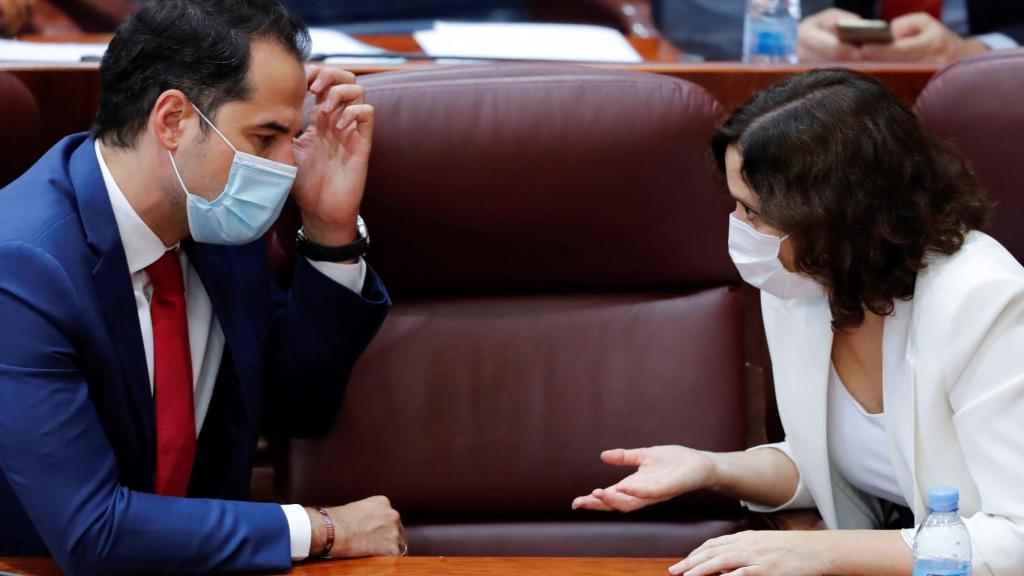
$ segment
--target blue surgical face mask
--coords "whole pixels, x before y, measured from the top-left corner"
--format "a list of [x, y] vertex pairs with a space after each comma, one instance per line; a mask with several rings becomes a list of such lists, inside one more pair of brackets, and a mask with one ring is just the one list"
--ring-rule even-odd
[[253, 242], [266, 233], [279, 216], [296, 177], [297, 167], [238, 151], [201, 111], [196, 108], [197, 113], [234, 152], [232, 164], [224, 189], [216, 199], [210, 201], [189, 192], [183, 181], [172, 154], [168, 151], [174, 171], [186, 195], [187, 215], [192, 238], [197, 242], [227, 245], [239, 245]]

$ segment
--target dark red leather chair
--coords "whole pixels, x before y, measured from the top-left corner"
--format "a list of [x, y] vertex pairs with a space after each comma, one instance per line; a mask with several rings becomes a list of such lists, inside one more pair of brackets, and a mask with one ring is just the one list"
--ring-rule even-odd
[[35, 99], [31, 93], [17, 77], [5, 72], [0, 72], [0, 115], [3, 125], [3, 136], [0, 140], [0, 188], [12, 181], [30, 167], [42, 153], [40, 115]]
[[[369, 258], [394, 295], [395, 309], [352, 375], [344, 407], [326, 439], [292, 441], [277, 476], [287, 502], [337, 504], [380, 493], [389, 496], [407, 524], [412, 555], [571, 555], [682, 556], [709, 537], [748, 528], [753, 520], [733, 502], [703, 493], [630, 516], [570, 511], [572, 498], [615, 481], [625, 473], [598, 461], [601, 449], [677, 443], [708, 450], [742, 450], [749, 444], [743, 299], [726, 248], [728, 200], [713, 176], [706, 149], [722, 109], [698, 86], [663, 76], [571, 67], [512, 65], [456, 68], [380, 75], [360, 79], [377, 111], [377, 125], [364, 211], [373, 241]], [[280, 238], [291, 238], [296, 224], [286, 218], [278, 228]]]
[[915, 109], [922, 122], [939, 137], [952, 141], [973, 165], [979, 178], [997, 203], [996, 215], [988, 231], [1011, 251], [1019, 260], [1024, 261], [1024, 170], [1024, 109], [1021, 103], [1024, 96], [1024, 49], [992, 52], [958, 61], [939, 72], [927, 85], [917, 101]]

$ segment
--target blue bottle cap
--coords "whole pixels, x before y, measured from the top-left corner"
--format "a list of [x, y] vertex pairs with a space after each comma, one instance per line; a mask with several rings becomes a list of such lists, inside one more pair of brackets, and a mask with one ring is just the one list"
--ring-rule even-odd
[[928, 495], [928, 507], [931, 511], [940, 512], [952, 512], [958, 510], [959, 491], [956, 487], [950, 486], [938, 486], [929, 490]]

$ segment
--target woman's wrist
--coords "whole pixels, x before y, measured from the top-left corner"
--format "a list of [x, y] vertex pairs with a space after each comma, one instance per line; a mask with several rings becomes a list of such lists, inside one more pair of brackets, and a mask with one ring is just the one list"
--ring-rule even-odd
[[794, 464], [783, 451], [771, 449], [721, 453], [706, 453], [713, 464], [713, 472], [709, 477], [709, 488], [730, 497], [771, 507], [782, 505], [791, 499], [796, 491], [799, 483], [799, 474]]
[[706, 474], [704, 488], [717, 492], [728, 492], [727, 481], [729, 473], [729, 453], [701, 452], [707, 459], [710, 465]]
[[808, 547], [821, 562], [825, 574], [843, 574], [851, 576], [910, 576], [913, 562], [911, 550], [903, 540], [899, 530], [820, 530], [800, 533], [805, 536]]

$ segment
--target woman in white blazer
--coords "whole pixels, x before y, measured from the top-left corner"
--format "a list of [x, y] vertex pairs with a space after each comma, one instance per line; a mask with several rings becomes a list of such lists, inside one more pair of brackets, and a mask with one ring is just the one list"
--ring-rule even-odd
[[754, 97], [720, 128], [711, 145], [737, 205], [730, 217], [729, 252], [745, 280], [762, 289], [762, 311], [786, 441], [737, 453], [708, 453], [677, 446], [606, 451], [601, 458], [610, 464], [638, 468], [619, 483], [574, 500], [573, 508], [630, 511], [697, 489], [713, 489], [737, 497], [756, 512], [816, 506], [830, 531], [748, 532], [712, 539], [669, 570], [690, 576], [726, 573], [736, 575], [911, 574], [913, 529], [927, 514], [927, 491], [938, 485], [955, 485], [960, 491], [960, 511], [971, 535], [973, 575], [1024, 575], [1024, 269], [998, 242], [981, 232], [990, 208], [971, 171], [954, 152], [925, 133], [909, 110], [878, 81], [849, 70], [817, 70], [797, 76]]

